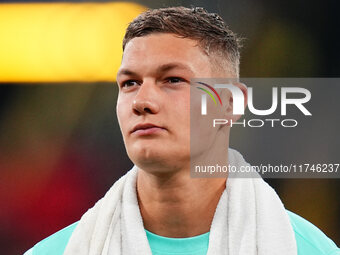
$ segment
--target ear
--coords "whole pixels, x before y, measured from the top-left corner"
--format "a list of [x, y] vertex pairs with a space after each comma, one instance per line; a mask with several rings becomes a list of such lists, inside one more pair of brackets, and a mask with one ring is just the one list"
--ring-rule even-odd
[[[227, 119], [229, 119], [235, 122], [239, 119], [240, 119], [242, 115], [240, 114], [233, 114], [234, 102], [233, 94], [231, 93], [229, 93], [228, 100], [229, 100], [227, 105], [226, 106], [225, 112], [227, 116]], [[247, 87], [245, 84], [238, 82], [233, 82], [232, 84], [242, 91], [243, 96], [244, 100], [244, 110], [245, 110], [247, 106], [248, 96], [248, 92]]]

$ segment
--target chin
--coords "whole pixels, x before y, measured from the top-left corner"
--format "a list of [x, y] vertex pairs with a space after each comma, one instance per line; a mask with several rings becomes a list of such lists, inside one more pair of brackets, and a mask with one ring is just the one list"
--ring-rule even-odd
[[160, 152], [157, 148], [153, 147], [153, 148], [144, 147], [142, 148], [138, 148], [128, 152], [128, 154], [133, 163], [134, 163], [142, 168], [146, 167], [150, 167], [153, 165], [160, 165], [166, 161], [165, 156], [164, 154]]
[[167, 149], [166, 151], [161, 149], [154, 146], [150, 146], [148, 147], [141, 147], [130, 150], [128, 152], [129, 157], [133, 163], [141, 169], [147, 172], [152, 173], [165, 173], [172, 172], [179, 168], [179, 161], [181, 161], [178, 156], [181, 154], [177, 153], [172, 153]]

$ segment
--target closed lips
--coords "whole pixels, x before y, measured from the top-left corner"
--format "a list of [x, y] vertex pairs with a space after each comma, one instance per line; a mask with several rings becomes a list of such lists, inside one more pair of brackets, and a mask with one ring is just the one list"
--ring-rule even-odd
[[160, 128], [164, 129], [163, 128], [153, 124], [148, 123], [146, 124], [139, 124], [134, 127], [131, 132], [132, 133], [138, 130], [143, 130], [151, 128]]

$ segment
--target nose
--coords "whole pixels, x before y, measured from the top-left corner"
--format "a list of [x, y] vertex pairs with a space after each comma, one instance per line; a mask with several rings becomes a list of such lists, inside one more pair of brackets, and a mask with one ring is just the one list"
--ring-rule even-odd
[[159, 112], [158, 96], [157, 89], [158, 89], [156, 85], [149, 82], [149, 83], [144, 82], [140, 87], [133, 101], [133, 105], [132, 105], [134, 113], [138, 115], [149, 114], [155, 114]]

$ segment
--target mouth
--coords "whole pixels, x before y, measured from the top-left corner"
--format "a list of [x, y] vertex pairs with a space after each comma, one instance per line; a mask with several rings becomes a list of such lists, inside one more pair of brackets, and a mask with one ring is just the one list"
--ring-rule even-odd
[[139, 124], [134, 127], [130, 133], [132, 134], [145, 135], [150, 135], [160, 131], [165, 130], [165, 128], [161, 127], [151, 123], [147, 123], [143, 124]]

